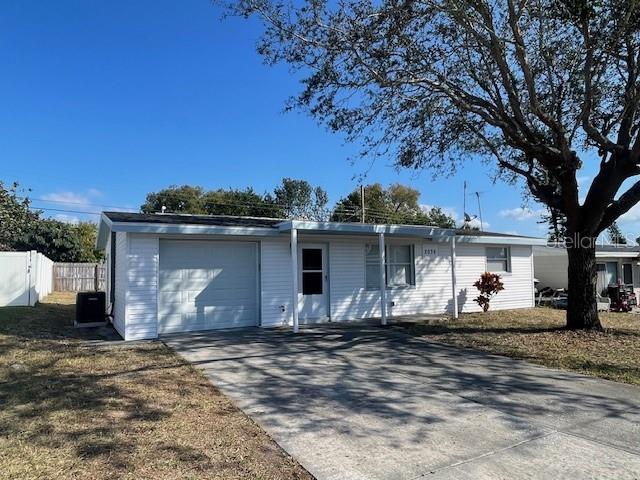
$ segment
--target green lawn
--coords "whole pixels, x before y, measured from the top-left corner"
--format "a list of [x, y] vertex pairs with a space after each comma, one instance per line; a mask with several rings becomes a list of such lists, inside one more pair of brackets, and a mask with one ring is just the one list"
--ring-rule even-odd
[[205, 377], [160, 343], [145, 343], [134, 346], [88, 347], [80, 345], [73, 325], [73, 295], [57, 295], [35, 308], [0, 308], [0, 477], [19, 480], [67, 478], [111, 479], [116, 478], [143, 479], [211, 478], [220, 479], [307, 479], [312, 477], [275, 444], [273, 440], [209, 383]]
[[570, 331], [563, 329], [565, 322], [565, 311], [547, 308], [502, 311], [490, 311], [486, 313], [464, 314], [457, 321], [451, 320], [436, 321], [429, 324], [410, 324], [406, 326], [413, 334], [432, 340], [464, 347], [469, 347], [497, 354], [519, 358], [546, 366], [575, 371], [616, 381], [640, 385], [640, 314], [626, 313], [601, 313], [601, 320], [605, 328], [604, 332], [590, 332]]

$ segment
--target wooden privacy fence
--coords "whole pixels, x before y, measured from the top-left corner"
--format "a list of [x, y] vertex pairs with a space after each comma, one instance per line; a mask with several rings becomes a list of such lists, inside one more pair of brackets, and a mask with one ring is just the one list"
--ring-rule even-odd
[[106, 270], [104, 263], [67, 263], [55, 262], [53, 269], [54, 291], [83, 291], [104, 290]]

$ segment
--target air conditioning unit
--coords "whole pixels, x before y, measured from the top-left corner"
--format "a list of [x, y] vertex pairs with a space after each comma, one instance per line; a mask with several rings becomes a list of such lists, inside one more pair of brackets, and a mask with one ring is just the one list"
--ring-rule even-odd
[[75, 326], [79, 327], [106, 326], [106, 297], [105, 292], [78, 292], [76, 298], [76, 311]]

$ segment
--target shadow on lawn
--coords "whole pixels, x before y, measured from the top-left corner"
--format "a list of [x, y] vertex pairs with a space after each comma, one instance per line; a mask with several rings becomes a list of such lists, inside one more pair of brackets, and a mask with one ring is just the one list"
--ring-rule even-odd
[[114, 470], [125, 468], [139, 446], [131, 433], [149, 428], [171, 415], [170, 404], [155, 401], [146, 394], [163, 388], [169, 394], [186, 388], [185, 371], [181, 374], [175, 371], [190, 368], [160, 344], [149, 344], [130, 347], [86, 347], [74, 340], [92, 338], [87, 332], [73, 327], [74, 305], [58, 304], [40, 304], [34, 308], [21, 307], [0, 309], [0, 437], [19, 439], [31, 446], [42, 449], [39, 462], [45, 469], [50, 459], [44, 451], [59, 450], [64, 452], [71, 448], [77, 457], [87, 460], [96, 459], [106, 463]]
[[[159, 367], [154, 366], [154, 359], [159, 353], [152, 351], [138, 352], [147, 356], [144, 367], [130, 372], [131, 366], [124, 358], [112, 358], [133, 353], [129, 350], [120, 349], [110, 352], [98, 351], [53, 341], [31, 341], [22, 345], [20, 355], [13, 356], [17, 363], [10, 365], [0, 387], [0, 403], [4, 406], [0, 417], [0, 435], [9, 438], [27, 437], [29, 444], [50, 449], [73, 447], [82, 459], [101, 457], [116, 466], [121, 465], [136, 447], [124, 433], [160, 421], [172, 412], [153, 404], [144, 395], [145, 384], [154, 381], [154, 388], [161, 388], [162, 375], [150, 373], [159, 368], [168, 369], [182, 366], [168, 363], [166, 359], [157, 358]], [[177, 375], [170, 382], [163, 380], [172, 389], [179, 388], [181, 381]], [[121, 380], [127, 376], [131, 377], [128, 383]], [[7, 345], [3, 340], [0, 350]]]

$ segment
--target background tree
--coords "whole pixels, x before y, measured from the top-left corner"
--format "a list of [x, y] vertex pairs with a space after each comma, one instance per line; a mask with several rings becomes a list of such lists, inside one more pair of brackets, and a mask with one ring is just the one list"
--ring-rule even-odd
[[626, 238], [618, 226], [617, 222], [613, 222], [609, 227], [607, 231], [609, 238], [610, 242], [616, 245], [626, 245], [627, 243]]
[[[365, 186], [365, 223], [384, 223], [386, 216], [389, 212], [387, 202], [387, 193], [384, 188], [380, 183], [370, 184]], [[331, 217], [331, 221], [347, 222], [360, 222], [362, 209], [360, 188], [357, 188], [337, 202], [333, 210]]]
[[326, 206], [328, 202], [328, 196], [325, 190], [320, 187], [312, 187], [306, 180], [298, 180], [290, 178], [283, 178], [280, 185], [274, 189], [274, 195], [275, 201], [281, 208], [284, 216], [287, 218], [310, 219], [308, 220], [322, 221], [327, 219]]
[[455, 220], [448, 214], [443, 211], [441, 207], [432, 207], [422, 210], [427, 217], [426, 224], [443, 228], [456, 228]]
[[78, 262], [102, 262], [104, 259], [104, 251], [98, 250], [96, 248], [97, 230], [97, 223], [84, 221], [79, 223], [76, 225], [70, 225], [70, 228], [75, 231], [75, 234], [78, 238], [80, 246], [79, 256], [71, 261]]
[[14, 245], [16, 250], [36, 250], [42, 253], [55, 262], [73, 262], [82, 261], [82, 243], [74, 225], [69, 224], [55, 220], [47, 219], [43, 220], [41, 219], [31, 224], [26, 232], [18, 238]]
[[184, 185], [180, 186], [170, 186], [157, 192], [152, 192], [147, 195], [145, 202], [140, 208], [143, 213], [159, 213], [165, 205], [167, 213], [177, 213], [244, 216], [280, 218], [301, 218], [318, 220], [324, 218], [326, 205], [328, 201], [327, 193], [321, 188], [311, 186], [307, 181], [288, 178], [284, 178], [274, 190], [273, 194], [267, 193], [263, 195], [250, 188], [242, 189], [219, 189], [207, 191], [199, 186]]
[[[258, 48], [270, 63], [285, 62], [301, 73], [303, 89], [291, 104], [306, 109], [333, 130], [345, 132], [350, 140], [361, 139], [366, 156], [394, 156], [397, 166], [449, 172], [471, 156], [494, 162], [496, 172], [508, 181], [524, 180], [530, 194], [562, 217], [569, 260], [567, 327], [572, 328], [600, 328], [595, 299], [596, 272], [595, 247], [597, 236], [640, 200], [640, 182], [627, 183], [640, 173], [640, 116], [637, 111], [640, 101], [640, 3], [635, 0], [532, 0], [424, 0], [420, 2], [354, 0], [330, 1], [240, 0], [230, 8], [242, 16], [259, 15], [267, 27]], [[580, 202], [576, 173], [594, 157], [597, 171], [584, 201]]]
[[162, 212], [162, 206], [166, 207], [166, 211], [170, 213], [204, 214], [205, 212], [203, 201], [204, 190], [198, 186], [184, 185], [180, 186], [173, 185], [152, 193], [147, 194], [145, 203], [140, 208], [142, 213], [158, 213]]
[[20, 189], [18, 184], [14, 183], [7, 187], [0, 180], [0, 250], [15, 250], [17, 239], [21, 237], [39, 217], [39, 213], [30, 210], [30, 201]]
[[284, 214], [281, 208], [276, 205], [271, 195], [261, 195], [257, 193], [250, 187], [244, 190], [226, 189], [222, 189], [206, 192], [203, 198], [203, 211], [198, 213], [204, 213], [214, 215], [229, 215], [242, 216], [265, 217], [282, 218]]
[[[438, 207], [422, 208], [418, 202], [420, 193], [413, 188], [396, 183], [386, 189], [378, 183], [365, 186], [365, 223], [391, 223], [438, 226], [444, 228], [455, 228], [455, 221]], [[361, 196], [359, 187], [338, 201], [331, 216], [331, 221], [356, 222], [361, 222]]]

